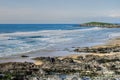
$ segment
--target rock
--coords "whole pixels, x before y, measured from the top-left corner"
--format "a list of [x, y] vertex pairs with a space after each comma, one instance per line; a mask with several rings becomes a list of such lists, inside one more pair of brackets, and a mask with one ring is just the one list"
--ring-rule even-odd
[[25, 58], [26, 57], [30, 57], [26, 55], [22, 55], [21, 57]]
[[[1, 63], [0, 66], [0, 70], [2, 74], [7, 74], [5, 73], [11, 74], [15, 74], [10, 76], [14, 77], [15, 79], [18, 78], [22, 79], [24, 80], [25, 78], [32, 77], [31, 75], [38, 75], [34, 77], [38, 78], [36, 77], [41, 77], [45, 75], [60, 74], [69, 74], [78, 73], [82, 76], [99, 76], [103, 75], [103, 71], [105, 76], [105, 74], [109, 74], [109, 72], [112, 72], [116, 74], [119, 74], [120, 68], [120, 57], [115, 55], [109, 56], [101, 56], [89, 54], [87, 55], [79, 55], [75, 58], [69, 56], [68, 58], [68, 56], [64, 57], [40, 57], [34, 58], [34, 60], [41, 61], [45, 64], [39, 65], [40, 66], [33, 64], [35, 63], [25, 62], [17, 62]], [[88, 48], [87, 48], [88, 50], [90, 49]]]
[[0, 74], [0, 79], [5, 77], [5, 74]]
[[78, 52], [92, 53], [107, 53], [116, 52], [120, 52], [120, 46], [113, 46], [112, 47], [108, 47], [94, 48], [91, 47], [91, 48], [86, 47], [82, 48], [77, 48], [73, 51]]

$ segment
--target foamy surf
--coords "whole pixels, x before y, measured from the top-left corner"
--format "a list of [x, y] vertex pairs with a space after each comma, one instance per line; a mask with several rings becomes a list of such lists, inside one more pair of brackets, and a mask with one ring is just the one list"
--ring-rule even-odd
[[[68, 49], [75, 46], [89, 46], [93, 44], [97, 44], [101, 41], [105, 39], [106, 39], [108, 34], [104, 33], [104, 35], [102, 31], [107, 29], [105, 28], [93, 27], [91, 28], [74, 29], [72, 30], [48, 30], [32, 31], [22, 32], [6, 33], [1, 33], [0, 36], [0, 57], [5, 56], [20, 54], [24, 53], [22, 54], [28, 53], [33, 51], [36, 52], [34, 51], [45, 50], [49, 49], [52, 50], [64, 50], [65, 48], [69, 48]], [[103, 36], [98, 36], [98, 35], [102, 35]]]
[[112, 33], [108, 36], [111, 38], [115, 38], [120, 37], [120, 32], [116, 33]]

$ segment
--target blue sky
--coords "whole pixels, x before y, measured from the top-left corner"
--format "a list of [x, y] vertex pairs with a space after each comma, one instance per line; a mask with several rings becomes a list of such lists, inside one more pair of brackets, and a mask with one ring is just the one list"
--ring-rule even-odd
[[107, 22], [120, 23], [120, 0], [0, 0], [0, 23], [82, 23], [92, 21], [98, 21]]

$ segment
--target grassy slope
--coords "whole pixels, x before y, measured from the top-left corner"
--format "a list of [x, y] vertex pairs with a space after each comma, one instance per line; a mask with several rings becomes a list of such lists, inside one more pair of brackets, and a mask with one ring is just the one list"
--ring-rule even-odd
[[88, 23], [84, 23], [87, 24], [98, 25], [115, 25], [111, 23], [97, 22], [90, 22]]

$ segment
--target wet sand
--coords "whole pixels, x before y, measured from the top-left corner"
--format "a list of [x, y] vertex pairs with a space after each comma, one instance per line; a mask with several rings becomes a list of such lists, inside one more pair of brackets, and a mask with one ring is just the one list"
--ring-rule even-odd
[[[78, 54], [80, 53], [66, 51], [62, 51], [52, 50], [41, 50], [43, 51], [39, 51], [31, 52], [23, 54], [15, 55], [4, 57], [0, 57], [0, 63], [13, 62], [34, 62], [36, 61], [32, 60], [33, 58], [40, 57], [51, 57], [62, 56], [66, 56], [72, 54]], [[27, 57], [21, 57], [23, 56], [29, 56]]]

